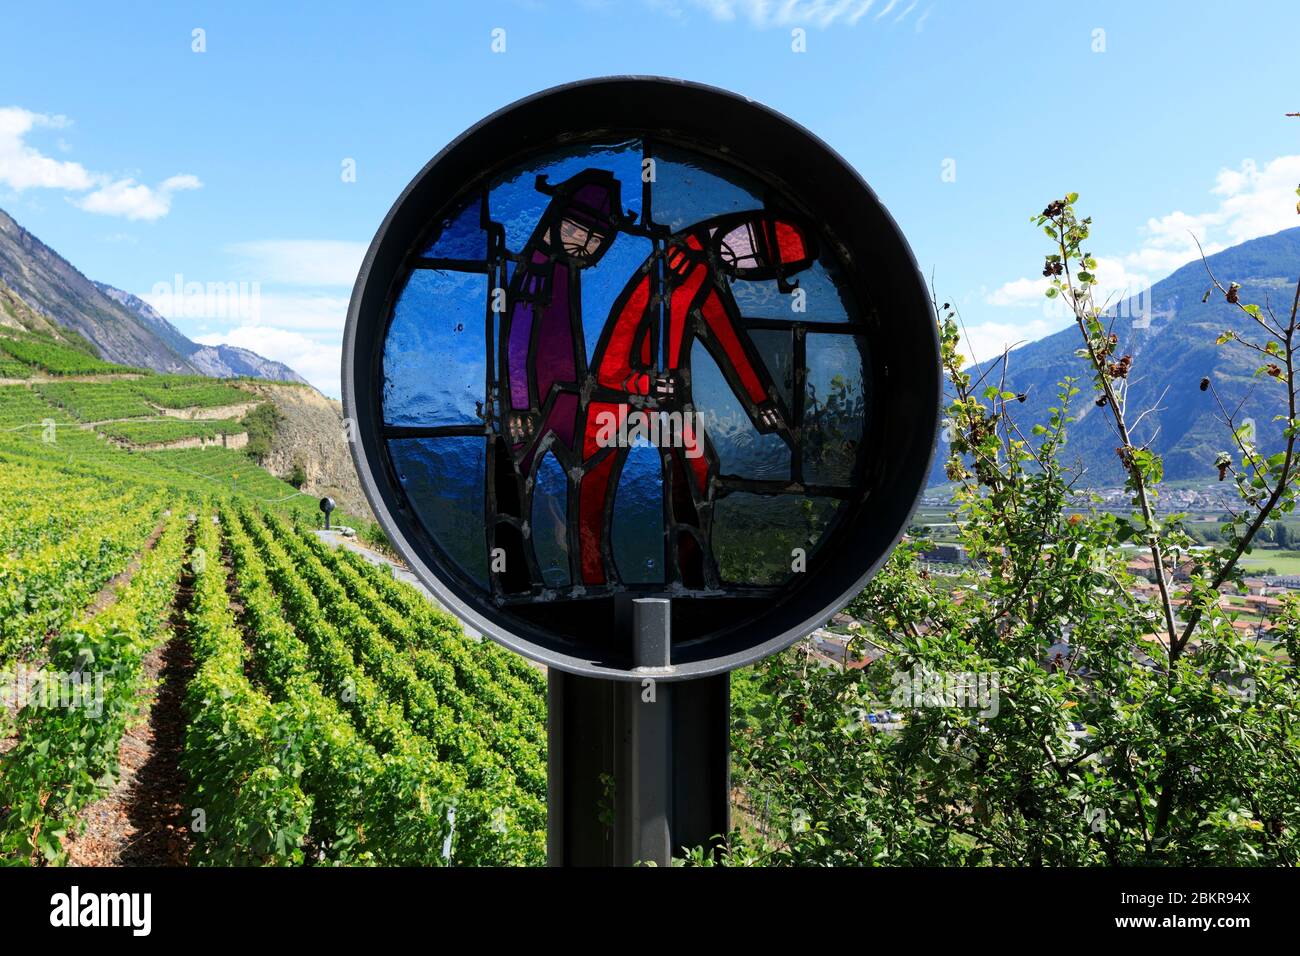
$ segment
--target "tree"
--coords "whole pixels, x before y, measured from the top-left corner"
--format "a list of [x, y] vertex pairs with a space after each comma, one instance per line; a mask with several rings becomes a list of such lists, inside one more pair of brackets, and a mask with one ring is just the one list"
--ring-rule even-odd
[[[1220, 542], [1196, 550], [1181, 517], [1157, 513], [1163, 468], [1158, 449], [1132, 441], [1126, 386], [1135, 363], [1093, 298], [1095, 259], [1084, 250], [1092, 222], [1077, 216], [1074, 194], [1052, 202], [1033, 221], [1051, 240], [1042, 271], [1074, 317], [1089, 395], [1078, 378], [1066, 376], [1045, 422], [1016, 421], [1017, 395], [1002, 385], [1006, 358], [972, 374], [963, 368], [957, 310], [939, 303], [943, 362], [949, 385], [947, 475], [956, 487], [953, 516], [974, 568], [957, 587], [919, 567], [917, 543], [904, 543], [848, 610], [864, 624], [858, 639], [884, 652], [867, 668], [827, 668], [799, 646], [737, 677], [733, 773], [745, 800], [721, 857], [726, 862], [957, 864], [1296, 864], [1300, 859], [1300, 697], [1295, 668], [1237, 635], [1219, 601], [1221, 591], [1242, 587], [1241, 556], [1297, 504], [1297, 286], [1288, 316], [1240, 301], [1240, 286], [1207, 272], [1210, 291], [1238, 307], [1244, 329], [1219, 336], [1220, 345], [1259, 354], [1258, 380], [1276, 392], [1282, 448], [1266, 455], [1211, 381], [1191, 382], [1217, 410], [1234, 451], [1218, 455], [1217, 472], [1232, 482], [1239, 503], [1226, 515]], [[1078, 476], [1063, 464], [1062, 449], [1082, 401], [1091, 401], [1110, 421], [1132, 511], [1124, 516], [1101, 511], [1099, 495], [1079, 509]], [[1275, 624], [1291, 660], [1300, 652], [1300, 604], [1289, 599]], [[1154, 595], [1137, 587], [1121, 544], [1136, 544], [1154, 567]], [[902, 731], [877, 733], [863, 715], [885, 708], [903, 712]]]

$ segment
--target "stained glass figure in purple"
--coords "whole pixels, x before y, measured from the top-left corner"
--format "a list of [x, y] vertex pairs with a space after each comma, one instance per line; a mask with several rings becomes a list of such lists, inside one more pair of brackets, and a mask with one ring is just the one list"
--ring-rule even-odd
[[506, 296], [506, 306], [499, 332], [499, 429], [494, 449], [489, 506], [499, 519], [494, 526], [494, 568], [503, 591], [526, 590], [538, 577], [535, 557], [525, 545], [521, 522], [530, 514], [533, 462], [553, 444], [563, 460], [572, 462], [565, 450], [572, 450], [582, 383], [587, 374], [581, 312], [580, 271], [596, 265], [614, 241], [621, 220], [619, 182], [606, 170], [588, 169], [557, 185], [549, 185], [545, 176], [538, 176], [535, 187], [552, 198], [520, 254]]

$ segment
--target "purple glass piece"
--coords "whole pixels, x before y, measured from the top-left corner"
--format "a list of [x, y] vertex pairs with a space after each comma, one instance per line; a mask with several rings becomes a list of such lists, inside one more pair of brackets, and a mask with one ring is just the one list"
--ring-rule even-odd
[[550, 426], [565, 446], [569, 448], [574, 447], [575, 418], [578, 406], [578, 397], [571, 393], [562, 393], [557, 395], [553, 409], [548, 421]]
[[561, 264], [556, 264], [553, 271], [551, 293], [548, 302], [537, 317], [536, 371], [539, 400], [544, 402], [549, 395], [552, 383], [573, 383], [576, 379], [574, 347], [569, 304], [569, 270]]
[[578, 211], [596, 214], [597, 221], [603, 221], [607, 223], [610, 213], [610, 194], [608, 188], [601, 185], [587, 185], [578, 189], [573, 195], [574, 202], [585, 208]]
[[532, 327], [532, 303], [520, 302], [515, 308], [511, 323], [510, 331], [508, 361], [508, 377], [512, 406], [517, 409], [525, 409], [529, 407], [527, 360]]

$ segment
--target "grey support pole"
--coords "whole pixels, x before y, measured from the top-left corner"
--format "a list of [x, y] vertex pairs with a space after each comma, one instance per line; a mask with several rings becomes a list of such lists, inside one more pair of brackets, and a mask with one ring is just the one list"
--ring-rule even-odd
[[630, 810], [629, 832], [630, 840], [625, 856], [628, 863], [653, 863], [659, 866], [671, 865], [672, 849], [670, 826], [673, 776], [672, 769], [672, 684], [658, 682], [658, 678], [671, 672], [671, 605], [668, 599], [645, 598], [633, 601], [633, 661], [635, 670], [645, 675], [639, 683], [629, 683], [625, 689], [625, 712], [630, 740], [629, 784]]
[[667, 867], [682, 848], [704, 845], [729, 831], [729, 679], [727, 675], [675, 682], [660, 679], [671, 674], [671, 601], [646, 597], [619, 608], [617, 629], [630, 637], [634, 670], [641, 680], [615, 681], [577, 676], [551, 669], [548, 674], [548, 858], [551, 865], [599, 866], [649, 864]]

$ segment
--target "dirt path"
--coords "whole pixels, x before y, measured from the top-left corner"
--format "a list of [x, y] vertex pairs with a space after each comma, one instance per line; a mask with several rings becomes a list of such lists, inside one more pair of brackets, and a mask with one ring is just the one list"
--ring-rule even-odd
[[191, 846], [185, 797], [188, 784], [179, 766], [184, 747], [184, 692], [195, 668], [187, 635], [186, 614], [193, 600], [193, 574], [187, 562], [174, 601], [168, 638], [146, 657], [144, 665], [147, 716], [128, 729], [120, 747], [120, 777], [110, 792], [83, 812], [84, 830], [68, 843], [70, 866], [184, 866]]

